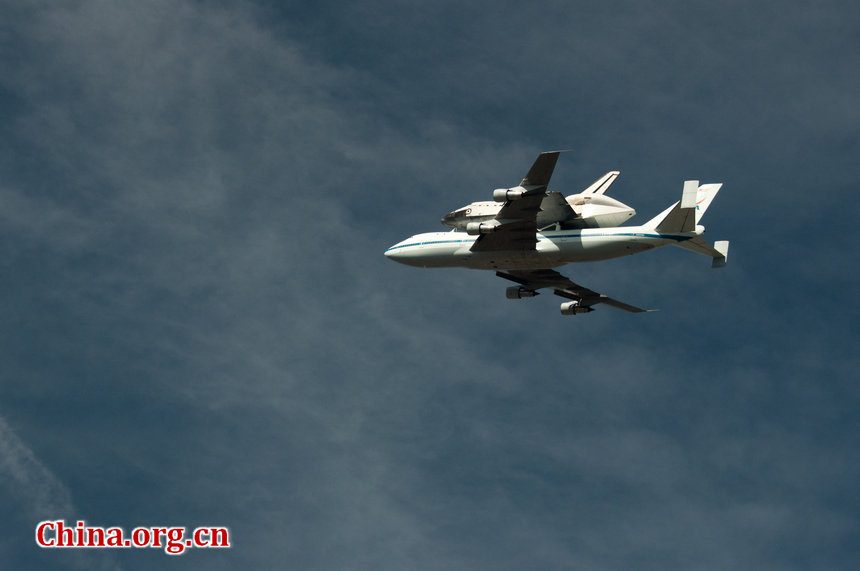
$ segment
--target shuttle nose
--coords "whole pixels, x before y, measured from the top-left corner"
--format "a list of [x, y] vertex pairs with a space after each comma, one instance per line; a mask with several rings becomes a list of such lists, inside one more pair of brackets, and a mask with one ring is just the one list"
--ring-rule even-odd
[[457, 211], [452, 211], [441, 218], [441, 223], [446, 226], [452, 228], [456, 226], [457, 215]]

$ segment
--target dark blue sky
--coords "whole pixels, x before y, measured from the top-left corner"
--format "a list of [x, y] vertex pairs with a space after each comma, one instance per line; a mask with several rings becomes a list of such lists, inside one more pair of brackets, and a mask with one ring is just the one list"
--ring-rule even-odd
[[[311, 3], [76, 0], [0, 4], [0, 504], [0, 559], [15, 568], [580, 569], [855, 569], [860, 559], [858, 332], [858, 249], [849, 229], [858, 218], [860, 8], [849, 2], [563, 2]], [[732, 240], [728, 268], [713, 272], [707, 259], [676, 248], [562, 270], [578, 283], [660, 313], [633, 315], [603, 307], [589, 315], [563, 319], [552, 295], [514, 303], [504, 298], [505, 283], [486, 271], [408, 269], [383, 258], [385, 248], [411, 234], [439, 229], [442, 214], [519, 181], [539, 151], [570, 147], [559, 160], [551, 186], [569, 195], [613, 168], [622, 171], [610, 194], [637, 209], [640, 224], [679, 198], [685, 178], [725, 184], [704, 220], [710, 240]], [[96, 526], [227, 525], [236, 546], [169, 557], [157, 549], [93, 552], [39, 550], [32, 538], [42, 519], [85, 520]]]

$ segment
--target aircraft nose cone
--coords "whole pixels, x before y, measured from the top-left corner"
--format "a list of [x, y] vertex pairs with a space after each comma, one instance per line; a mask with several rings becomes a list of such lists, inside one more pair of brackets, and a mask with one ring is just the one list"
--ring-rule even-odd
[[384, 252], [384, 256], [395, 261], [400, 261], [402, 257], [401, 249], [397, 249], [397, 243], [389, 248]]
[[414, 265], [416, 258], [415, 248], [410, 248], [410, 243], [408, 239], [393, 245], [384, 252], [385, 257], [399, 263], [409, 265]]
[[411, 265], [412, 259], [409, 255], [404, 253], [401, 249], [389, 249], [384, 252], [385, 257], [391, 260], [400, 264]]

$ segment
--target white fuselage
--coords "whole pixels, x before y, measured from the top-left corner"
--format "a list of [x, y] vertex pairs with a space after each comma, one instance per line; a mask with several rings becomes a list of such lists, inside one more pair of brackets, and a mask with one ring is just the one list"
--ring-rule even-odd
[[474, 252], [470, 249], [478, 237], [455, 231], [417, 234], [392, 246], [385, 252], [385, 256], [400, 263], [420, 267], [464, 267], [478, 269], [538, 269], [556, 267], [569, 263], [604, 260], [633, 254], [686, 240], [702, 234], [705, 228], [697, 226], [695, 232], [666, 234], [643, 226], [551, 231], [538, 232], [536, 248], [532, 250], [492, 251]]

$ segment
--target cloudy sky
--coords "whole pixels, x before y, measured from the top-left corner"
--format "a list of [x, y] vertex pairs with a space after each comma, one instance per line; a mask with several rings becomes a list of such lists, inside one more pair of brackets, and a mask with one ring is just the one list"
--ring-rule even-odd
[[[858, 248], [849, 228], [859, 217], [860, 11], [856, 2], [700, 2], [304, 2], [5, 0], [0, 3], [0, 528], [0, 559], [15, 568], [576, 569], [856, 569], [860, 555], [858, 332]], [[392, 264], [381, 252], [412, 233], [439, 230], [442, 214], [519, 181], [539, 151], [572, 148], [559, 159], [551, 187], [573, 194], [610, 169], [622, 171], [610, 194], [637, 209], [640, 224], [679, 198], [685, 178], [725, 184], [705, 218], [709, 239], [732, 240], [728, 268], [711, 271], [709, 259], [675, 248], [563, 270], [579, 283], [660, 313], [634, 315], [603, 307], [588, 315], [561, 317], [554, 295], [510, 302], [492, 271], [418, 269]], [[96, 551], [39, 550], [34, 541], [35, 525], [43, 519], [83, 520], [98, 526], [228, 525], [235, 546], [229, 550], [194, 550], [174, 558], [157, 549]]]

